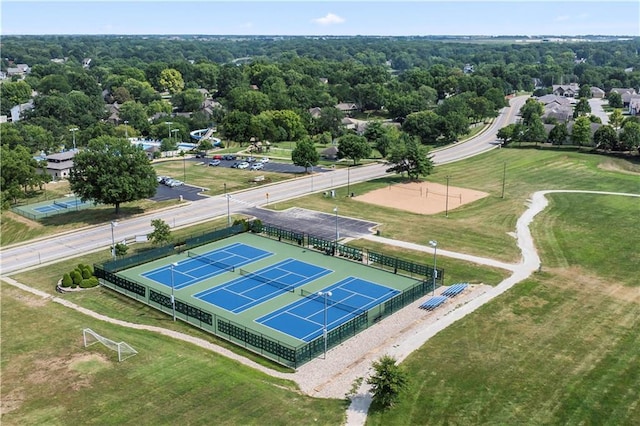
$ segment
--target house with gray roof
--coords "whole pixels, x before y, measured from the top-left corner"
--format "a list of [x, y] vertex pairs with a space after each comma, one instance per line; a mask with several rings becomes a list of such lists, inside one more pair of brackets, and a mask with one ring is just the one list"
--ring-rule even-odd
[[579, 92], [580, 88], [577, 83], [571, 83], [567, 85], [552, 85], [552, 94], [560, 96], [570, 98], [574, 98], [578, 97]]

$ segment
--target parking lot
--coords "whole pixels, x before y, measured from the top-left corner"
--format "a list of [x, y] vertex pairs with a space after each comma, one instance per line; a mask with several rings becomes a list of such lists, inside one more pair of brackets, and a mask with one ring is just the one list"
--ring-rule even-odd
[[[284, 163], [271, 160], [269, 162], [263, 163], [263, 167], [261, 170], [270, 172], [289, 173], [293, 174], [298, 173], [302, 173], [305, 171], [305, 167], [298, 166], [288, 163]], [[191, 158], [186, 161], [191, 161], [210, 165], [208, 164], [217, 159], [220, 163], [212, 167], [221, 167], [232, 168], [232, 165], [246, 161], [247, 156], [238, 156], [233, 159], [225, 159], [224, 156], [230, 154], [219, 154], [223, 158], [218, 158], [218, 155], [213, 156], [209, 155], [205, 158]], [[333, 170], [323, 167], [318, 166], [313, 168], [313, 172], [327, 172]], [[250, 170], [250, 166], [262, 158], [259, 156], [254, 157], [256, 161], [250, 162], [248, 167], [244, 170]]]
[[159, 183], [157, 189], [155, 196], [149, 199], [156, 201], [162, 201], [179, 199], [181, 195], [185, 201], [196, 201], [205, 198], [205, 196], [198, 194], [204, 191], [202, 188], [184, 184], [179, 186], [171, 187]]

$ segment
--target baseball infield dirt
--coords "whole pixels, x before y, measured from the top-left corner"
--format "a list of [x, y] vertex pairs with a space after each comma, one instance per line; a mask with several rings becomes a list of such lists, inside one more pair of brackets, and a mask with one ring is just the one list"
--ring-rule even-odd
[[456, 209], [463, 205], [476, 201], [489, 195], [488, 193], [464, 188], [428, 182], [411, 182], [392, 185], [353, 198], [359, 201], [394, 208], [421, 214], [433, 214]]

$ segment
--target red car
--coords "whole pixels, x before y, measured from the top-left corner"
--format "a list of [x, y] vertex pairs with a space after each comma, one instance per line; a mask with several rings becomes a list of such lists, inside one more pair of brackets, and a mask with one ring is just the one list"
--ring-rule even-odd
[[223, 156], [219, 154], [215, 154], [217, 155], [213, 155], [212, 158], [212, 159], [221, 160], [223, 159]]

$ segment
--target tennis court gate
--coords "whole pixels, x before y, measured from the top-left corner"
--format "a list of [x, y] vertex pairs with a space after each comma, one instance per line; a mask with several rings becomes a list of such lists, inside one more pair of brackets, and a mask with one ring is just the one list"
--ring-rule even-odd
[[[175, 302], [176, 316], [185, 322], [287, 367], [296, 368], [324, 353], [324, 337], [320, 336], [309, 342], [294, 347], [222, 316], [199, 308], [176, 298]], [[171, 295], [152, 288], [143, 283], [117, 275], [117, 271], [158, 259], [147, 252], [123, 259], [94, 265], [95, 276], [100, 280], [101, 285], [128, 296], [138, 301], [168, 314], [172, 313]], [[384, 303], [360, 314], [327, 333], [327, 347], [331, 348], [338, 345], [379, 321], [425, 295], [433, 289], [433, 280], [422, 279]], [[198, 238], [198, 242], [216, 237], [209, 242], [247, 231], [242, 225], [219, 230], [209, 233], [207, 238]], [[159, 254], [164, 253], [163, 257], [174, 253], [164, 248], [153, 253]]]

